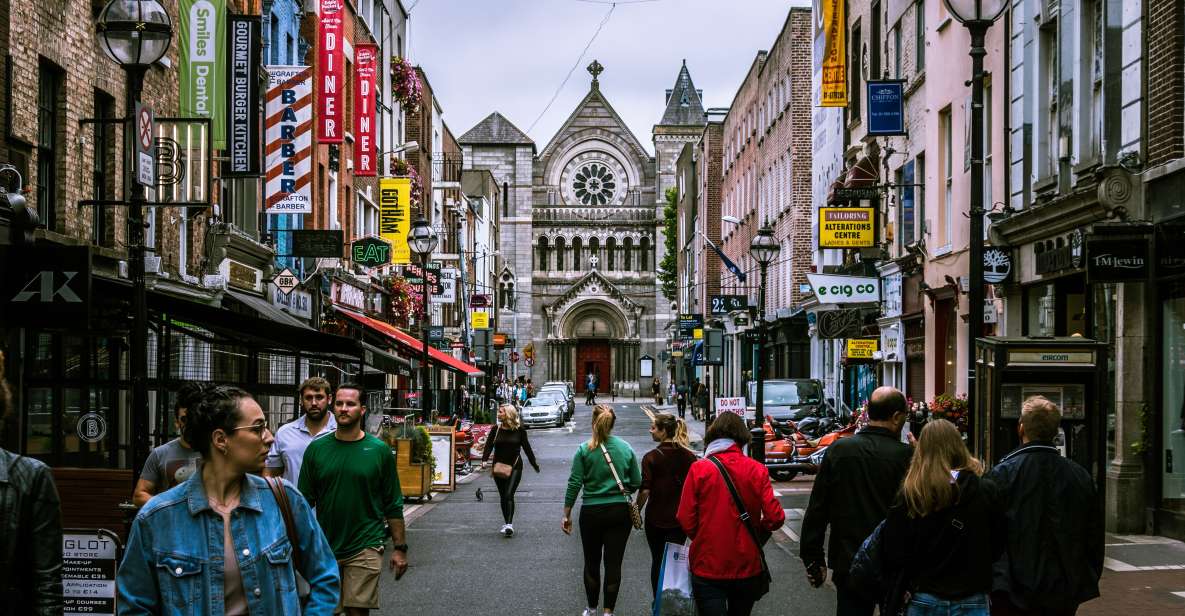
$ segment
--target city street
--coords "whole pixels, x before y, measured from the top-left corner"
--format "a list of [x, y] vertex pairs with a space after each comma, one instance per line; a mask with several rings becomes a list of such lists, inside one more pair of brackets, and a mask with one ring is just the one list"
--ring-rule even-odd
[[[579, 405], [573, 421], [566, 429], [532, 430], [531, 441], [542, 470], [537, 476], [528, 467], [516, 498], [515, 535], [508, 539], [496, 533], [502, 524], [496, 489], [487, 470], [448, 495], [440, 495], [422, 505], [407, 505], [410, 570], [399, 582], [385, 571], [382, 580], [382, 604], [387, 611], [397, 606], [417, 606], [426, 615], [483, 613], [556, 615], [577, 614], [583, 609], [582, 558], [578, 532], [566, 537], [560, 529], [565, 486], [574, 449], [589, 436], [589, 406]], [[754, 615], [825, 614], [834, 611], [834, 589], [810, 589], [797, 556], [797, 544], [785, 531], [776, 533], [765, 549], [774, 580], [769, 594], [756, 607]], [[642, 532], [634, 531], [627, 549], [616, 615], [639, 616], [650, 613], [651, 593], [647, 587], [650, 558]], [[654, 446], [648, 435], [649, 420], [640, 404], [614, 404], [619, 417], [614, 433], [628, 440], [640, 457]], [[787, 527], [795, 536], [809, 495], [809, 480], [775, 483], [788, 516]], [[475, 494], [480, 487], [484, 498], [480, 502]]]

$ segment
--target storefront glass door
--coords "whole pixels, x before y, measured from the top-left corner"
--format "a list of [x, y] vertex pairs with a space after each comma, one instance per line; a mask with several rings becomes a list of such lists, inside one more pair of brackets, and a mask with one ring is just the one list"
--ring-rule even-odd
[[1185, 511], [1185, 283], [1176, 283], [1168, 287], [1168, 296], [1162, 304], [1163, 343], [1162, 358], [1162, 420], [1163, 448], [1161, 452], [1162, 486], [1162, 505], [1167, 509]]

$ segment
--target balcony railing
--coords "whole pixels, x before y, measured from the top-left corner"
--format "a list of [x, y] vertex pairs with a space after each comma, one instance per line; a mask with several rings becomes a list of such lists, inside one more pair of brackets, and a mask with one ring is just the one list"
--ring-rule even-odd
[[543, 223], [600, 224], [611, 223], [652, 223], [656, 221], [655, 208], [648, 206], [621, 206], [607, 207], [569, 206], [536, 206], [533, 211], [532, 216], [534, 222]]

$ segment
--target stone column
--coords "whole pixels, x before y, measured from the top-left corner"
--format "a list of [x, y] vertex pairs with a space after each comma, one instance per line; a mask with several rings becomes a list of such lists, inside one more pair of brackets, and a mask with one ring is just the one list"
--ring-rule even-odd
[[1130, 534], [1147, 532], [1147, 526], [1143, 459], [1132, 450], [1132, 445], [1143, 440], [1141, 415], [1154, 409], [1156, 393], [1150, 385], [1154, 375], [1146, 367], [1158, 365], [1152, 355], [1155, 351], [1152, 323], [1155, 313], [1147, 283], [1123, 283], [1116, 286], [1115, 392], [1114, 399], [1116, 413], [1115, 456], [1106, 474], [1105, 498], [1106, 504], [1106, 528], [1109, 532]]

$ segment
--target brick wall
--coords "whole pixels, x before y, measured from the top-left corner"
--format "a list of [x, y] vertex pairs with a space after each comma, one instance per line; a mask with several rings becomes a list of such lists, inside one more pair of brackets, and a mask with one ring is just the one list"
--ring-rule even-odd
[[1147, 44], [1147, 149], [1148, 165], [1153, 166], [1184, 155], [1185, 143], [1185, 8], [1179, 0], [1147, 0], [1146, 40]]
[[[698, 150], [697, 160], [698, 168], [697, 172], [700, 231], [719, 246], [721, 239], [721, 198], [722, 146], [723, 124], [714, 122], [707, 125], [697, 146]], [[723, 273], [720, 259], [710, 247], [706, 247], [698, 256], [700, 261], [696, 269], [703, 274], [703, 284], [698, 286], [700, 306], [709, 306], [709, 295], [721, 294], [721, 278], [734, 276], [730, 273]]]
[[740, 287], [733, 276], [723, 278], [724, 286], [730, 293], [749, 294], [751, 304], [756, 304], [757, 283], [749, 253], [749, 243], [761, 223], [757, 219], [756, 181], [759, 165], [755, 108], [759, 95], [759, 73], [766, 58], [766, 51], [759, 51], [732, 101], [729, 111], [724, 120], [722, 132], [724, 152], [722, 162], [723, 178], [721, 186], [722, 213], [740, 219], [740, 224], [723, 223], [722, 232], [722, 251], [744, 271], [752, 273], [744, 288]]

